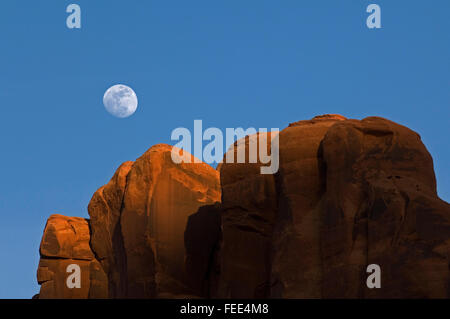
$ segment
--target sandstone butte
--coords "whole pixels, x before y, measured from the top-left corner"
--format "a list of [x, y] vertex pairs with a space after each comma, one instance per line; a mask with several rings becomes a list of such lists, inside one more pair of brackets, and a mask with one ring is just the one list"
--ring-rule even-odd
[[[417, 133], [403, 126], [379, 117], [369, 117], [362, 120], [347, 119], [339, 115], [322, 115], [309, 120], [293, 123], [279, 133], [280, 169], [275, 175], [260, 175], [261, 163], [245, 164], [222, 163], [216, 170], [204, 163], [174, 164], [171, 159], [172, 146], [160, 144], [152, 147], [136, 161], [122, 164], [108, 183], [97, 190], [88, 206], [90, 219], [53, 215], [48, 219], [40, 247], [40, 260], [37, 276], [41, 288], [37, 298], [338, 298], [450, 298], [450, 205], [438, 197], [432, 159]], [[380, 264], [382, 285], [380, 289], [369, 289], [366, 284], [368, 264]], [[68, 289], [66, 266], [73, 263], [81, 266], [81, 288]], [[243, 140], [248, 144], [255, 135]]]

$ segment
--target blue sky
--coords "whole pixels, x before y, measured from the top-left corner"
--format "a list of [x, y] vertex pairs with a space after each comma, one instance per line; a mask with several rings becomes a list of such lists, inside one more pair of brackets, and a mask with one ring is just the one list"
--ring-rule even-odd
[[[106, 183], [123, 161], [135, 159], [155, 143], [170, 143], [171, 130], [180, 126], [192, 128], [194, 119], [202, 119], [204, 127], [286, 127], [288, 123], [326, 113], [336, 113], [358, 119], [374, 115], [385, 117], [418, 131], [434, 159], [439, 195], [446, 200], [450, 200], [450, 151], [448, 144], [450, 109], [450, 0], [418, 1], [411, 0], [381, 1], [328, 0], [306, 1], [293, 0], [163, 1], [99, 1], [75, 0], [33, 1], [3, 0], [0, 4], [0, 164], [2, 168], [0, 187], [0, 298], [29, 298], [39, 291], [35, 275], [39, 259], [38, 248], [46, 220], [51, 213], [87, 217], [87, 204], [97, 188]], [[134, 88], [139, 100], [138, 110], [129, 119], [116, 119], [106, 112], [102, 104], [103, 94], [108, 87], [120, 83]], [[365, 26], [366, 6], [371, 3], [380, 4], [382, 12], [382, 30], [370, 30]], [[66, 5], [78, 3], [82, 10], [82, 30], [69, 30], [66, 26]]]

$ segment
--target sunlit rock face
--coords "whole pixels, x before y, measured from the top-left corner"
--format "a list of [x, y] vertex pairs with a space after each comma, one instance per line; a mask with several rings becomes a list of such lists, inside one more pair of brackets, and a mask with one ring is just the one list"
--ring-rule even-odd
[[95, 192], [88, 206], [90, 218], [91, 232], [91, 246], [107, 275], [109, 284], [109, 297], [116, 297], [125, 295], [126, 287], [124, 272], [126, 268], [125, 262], [126, 260], [123, 243], [123, 238], [121, 233], [120, 220], [123, 197], [125, 189], [127, 176], [134, 162], [125, 162], [119, 167], [110, 181]]
[[189, 294], [184, 264], [185, 260], [184, 234], [189, 216], [195, 213], [202, 206], [213, 204], [220, 200], [220, 185], [218, 172], [205, 163], [188, 163], [174, 164], [171, 157], [172, 146], [160, 144], [152, 147], [136, 161], [127, 176], [127, 183], [124, 195], [120, 222], [127, 262], [126, 276], [127, 284], [127, 297], [165, 297]]
[[[37, 273], [38, 282], [41, 286], [39, 297], [41, 299], [67, 298], [75, 298], [79, 299], [90, 298], [108, 298], [108, 283], [107, 278], [100, 264], [94, 256], [89, 244], [90, 236], [89, 225], [87, 220], [79, 217], [68, 217], [60, 215], [52, 215], [48, 220], [46, 225], [40, 247], [40, 253], [41, 257]], [[79, 288], [73, 289], [69, 288], [66, 281], [70, 273], [67, 272], [69, 265], [76, 265], [80, 267], [80, 280], [81, 284]]]
[[[205, 163], [175, 164], [171, 156], [172, 147], [164, 144], [155, 145], [134, 162], [126, 162], [119, 167], [111, 180], [94, 194], [88, 208], [90, 220], [54, 215], [48, 220], [42, 241], [38, 280], [41, 285], [40, 298], [179, 298], [191, 297], [214, 298], [449, 298], [450, 205], [438, 198], [432, 160], [418, 134], [403, 126], [379, 117], [354, 120], [338, 115], [323, 115], [307, 120], [293, 123], [279, 133], [279, 168], [276, 174], [261, 175], [262, 163], [258, 157], [257, 163], [233, 163], [225, 161], [215, 169]], [[70, 290], [65, 286], [67, 265], [75, 262], [81, 267], [82, 289]], [[366, 283], [369, 264], [379, 265], [381, 270], [381, 288], [369, 289]], [[258, 133], [235, 143], [246, 146], [246, 159], [252, 141], [263, 138], [269, 145], [273, 137], [270, 133]]]
[[[208, 234], [208, 224], [203, 223], [203, 217], [199, 219], [192, 217], [189, 229], [186, 235], [189, 216], [197, 214], [200, 208], [220, 202], [221, 193], [219, 175], [218, 171], [203, 162], [198, 162], [175, 164], [171, 157], [172, 146], [161, 144], [154, 146], [134, 162], [126, 162], [119, 167], [110, 181], [95, 192], [88, 206], [90, 220], [74, 217], [55, 215], [48, 219], [41, 245], [41, 260], [38, 272], [38, 281], [41, 285], [40, 298], [180, 298], [188, 296], [205, 296], [209, 294], [209, 279], [205, 283], [205, 289], [192, 278], [203, 278], [208, 271], [208, 261], [200, 258], [208, 258], [214, 247], [204, 249], [196, 247], [207, 243], [200, 237], [200, 243], [196, 235]], [[70, 289], [65, 285], [68, 274], [65, 269], [75, 260], [81, 269], [82, 289]], [[215, 220], [213, 237], [209, 239], [209, 243], [214, 246], [220, 233], [220, 216], [217, 212], [212, 215]], [[192, 156], [181, 152], [181, 156]], [[206, 215], [206, 221], [212, 220]]]
[[185, 271], [185, 250], [184, 235], [189, 216], [197, 212], [199, 207], [212, 204], [220, 200], [219, 173], [206, 163], [187, 163], [175, 164], [171, 157], [172, 146], [161, 144], [154, 146], [134, 162], [128, 162], [122, 165], [108, 184], [98, 190], [94, 195], [89, 206], [93, 234], [92, 245], [107, 273], [110, 281], [110, 296], [117, 297], [144, 298], [185, 296], [193, 293], [188, 283], [189, 276]]

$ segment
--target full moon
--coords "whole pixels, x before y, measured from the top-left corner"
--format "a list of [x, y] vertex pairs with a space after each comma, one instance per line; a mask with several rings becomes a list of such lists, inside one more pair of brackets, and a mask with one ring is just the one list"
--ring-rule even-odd
[[125, 118], [130, 116], [136, 111], [138, 103], [137, 97], [134, 91], [129, 87], [125, 85], [119, 84], [111, 87], [105, 92], [103, 99], [103, 103], [107, 111], [114, 116], [120, 118]]

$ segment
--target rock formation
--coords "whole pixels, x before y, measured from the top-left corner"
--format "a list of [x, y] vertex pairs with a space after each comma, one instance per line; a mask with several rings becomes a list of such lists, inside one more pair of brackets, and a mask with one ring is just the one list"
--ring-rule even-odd
[[[220, 278], [217, 292], [213, 292], [213, 296], [224, 298], [263, 298], [269, 296], [271, 266], [269, 261], [272, 242], [272, 235], [277, 213], [277, 197], [274, 174], [260, 174], [261, 161], [258, 155], [257, 163], [222, 163], [220, 169], [221, 175], [222, 197], [222, 240], [219, 257]], [[256, 139], [271, 139], [261, 133], [245, 139], [246, 158], [249, 158], [250, 143]], [[237, 155], [238, 147], [234, 147], [233, 152]]]
[[[108, 298], [107, 278], [100, 264], [95, 258], [89, 244], [90, 237], [89, 232], [89, 225], [87, 220], [79, 217], [67, 217], [60, 215], [52, 215], [48, 220], [46, 225], [40, 247], [40, 253], [41, 257], [37, 273], [37, 279], [41, 287], [39, 295], [39, 299], [70, 298]], [[78, 265], [81, 270], [81, 287], [78, 289], [69, 289], [66, 283], [67, 277], [71, 274], [67, 272], [67, 267], [73, 264]]]
[[[175, 164], [171, 158], [172, 147], [160, 144], [152, 147], [136, 161], [122, 164], [109, 182], [94, 194], [88, 208], [90, 220], [53, 215], [48, 221], [41, 244], [41, 260], [38, 271], [38, 280], [41, 285], [40, 298], [172, 298], [187, 297], [228, 298], [450, 298], [450, 205], [438, 198], [432, 160], [416, 132], [378, 116], [353, 121], [338, 115], [324, 115], [291, 124], [279, 133], [279, 171], [272, 175], [260, 175], [261, 159], [254, 163], [223, 163], [215, 170], [205, 163]], [[82, 269], [82, 289], [69, 290], [64, 286], [67, 275], [65, 267], [74, 261], [79, 262]], [[378, 289], [368, 289], [366, 266], [377, 263], [381, 269], [382, 286]], [[271, 140], [270, 134], [258, 134], [237, 142], [246, 145], [259, 138]], [[180, 156], [192, 156], [180, 151]]]
[[[450, 206], [437, 197], [432, 160], [416, 133], [402, 126], [381, 118], [370, 117], [360, 121], [330, 115], [294, 123], [280, 133], [280, 169], [273, 179], [259, 175], [252, 170], [256, 164], [223, 164], [221, 174], [224, 212], [222, 216], [223, 235], [219, 297], [326, 298], [449, 298]], [[368, 289], [366, 285], [366, 268], [370, 263], [381, 266], [383, 282], [381, 289]], [[240, 177], [238, 171], [247, 172]]]
[[91, 245], [108, 275], [111, 297], [150, 298], [183, 296], [192, 293], [187, 284], [189, 276], [185, 273], [185, 257], [184, 234], [189, 216], [197, 212], [199, 207], [220, 201], [219, 173], [206, 163], [176, 164], [171, 159], [171, 146], [161, 144], [154, 146], [133, 163], [128, 161], [120, 167], [109, 183], [95, 193], [88, 208], [91, 219], [92, 236]]
[[[450, 206], [438, 198], [432, 159], [417, 134], [407, 128], [381, 118], [369, 117], [361, 121], [351, 120], [340, 123], [330, 128], [323, 141], [321, 151], [325, 167], [325, 190], [321, 221], [321, 241], [323, 277], [322, 285], [323, 297], [380, 298], [438, 298], [449, 297]], [[360, 283], [367, 279], [366, 268], [367, 264], [378, 264], [382, 268], [382, 289], [369, 289]]]

